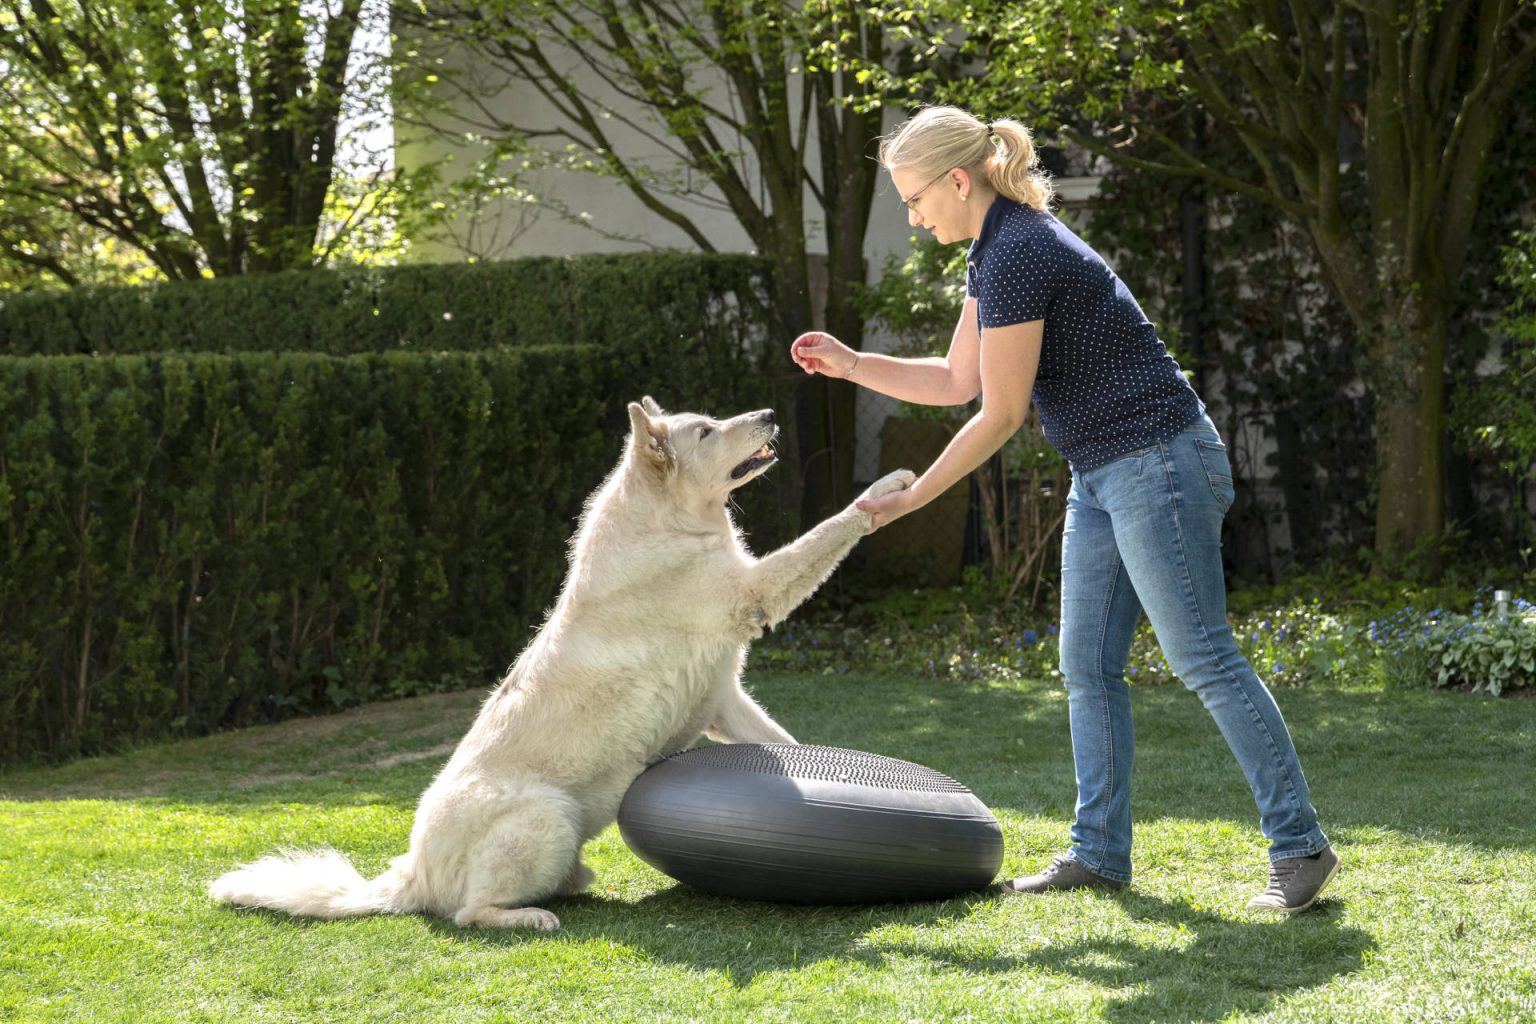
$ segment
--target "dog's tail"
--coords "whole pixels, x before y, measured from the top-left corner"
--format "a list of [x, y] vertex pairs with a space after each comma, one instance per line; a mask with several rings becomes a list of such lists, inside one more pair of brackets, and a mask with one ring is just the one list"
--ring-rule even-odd
[[279, 910], [295, 916], [332, 919], [380, 913], [398, 913], [416, 910], [404, 880], [393, 867], [375, 880], [364, 879], [342, 853], [327, 848], [311, 852], [289, 851], [263, 858], [227, 873], [211, 883], [208, 892], [216, 900], [238, 906]]

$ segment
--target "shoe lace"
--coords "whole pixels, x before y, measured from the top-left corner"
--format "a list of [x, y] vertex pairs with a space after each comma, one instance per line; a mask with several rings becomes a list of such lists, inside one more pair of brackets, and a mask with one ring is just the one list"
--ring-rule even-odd
[[1300, 866], [1295, 860], [1282, 860], [1271, 863], [1267, 891], [1274, 892], [1283, 892], [1290, 881], [1296, 874]]

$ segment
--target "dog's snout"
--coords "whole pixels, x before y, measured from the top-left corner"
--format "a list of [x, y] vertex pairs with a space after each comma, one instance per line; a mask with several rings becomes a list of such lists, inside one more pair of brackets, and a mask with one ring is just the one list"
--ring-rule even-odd
[[765, 423], [772, 425], [775, 421], [774, 410], [768, 409], [762, 411], [758, 414], [758, 418]]

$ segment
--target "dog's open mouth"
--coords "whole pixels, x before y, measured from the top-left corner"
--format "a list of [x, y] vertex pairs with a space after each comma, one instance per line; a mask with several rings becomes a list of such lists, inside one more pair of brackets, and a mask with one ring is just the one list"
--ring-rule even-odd
[[733, 480], [738, 480], [743, 478], [759, 469], [771, 464], [776, 461], [776, 456], [769, 444], [766, 443], [751, 456], [739, 464], [731, 472], [729, 477]]

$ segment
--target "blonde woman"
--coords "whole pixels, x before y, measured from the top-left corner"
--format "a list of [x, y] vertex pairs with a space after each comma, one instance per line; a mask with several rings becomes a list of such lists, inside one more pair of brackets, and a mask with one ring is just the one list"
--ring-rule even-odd
[[1069, 462], [1072, 475], [1062, 552], [1060, 665], [1067, 690], [1078, 796], [1069, 849], [1038, 874], [1003, 883], [1008, 892], [1033, 893], [1082, 888], [1119, 889], [1132, 880], [1131, 772], [1134, 748], [1129, 691], [1123, 673], [1138, 618], [1145, 611], [1171, 667], [1211, 713], [1249, 783], [1270, 848], [1269, 882], [1248, 908], [1291, 913], [1312, 905], [1340, 864], [1320, 826], [1290, 735], [1274, 699], [1237, 648], [1226, 619], [1219, 530], [1234, 493], [1227, 451], [1199, 398], [1128, 290], [1099, 255], [1050, 213], [1051, 183], [1039, 168], [1029, 130], [1014, 120], [985, 122], [955, 107], [925, 108], [882, 141], [879, 158], [908, 212], [909, 223], [947, 244], [969, 239], [966, 299], [946, 357], [910, 359], [856, 352], [823, 332], [796, 338], [790, 352], [800, 367], [918, 404], [957, 405], [981, 396], [981, 407], [912, 487], [859, 505], [874, 515], [874, 529], [920, 507], [963, 479], [1021, 428], [1032, 398], [1048, 440]]

